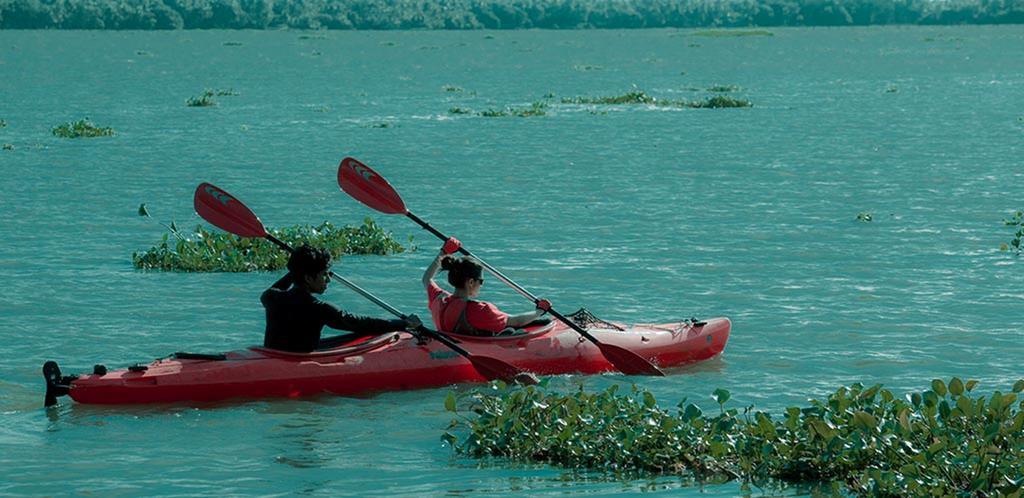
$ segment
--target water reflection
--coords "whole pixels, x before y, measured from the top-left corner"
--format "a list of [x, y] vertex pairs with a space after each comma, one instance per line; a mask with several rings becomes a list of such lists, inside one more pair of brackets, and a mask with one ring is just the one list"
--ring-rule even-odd
[[[326, 416], [322, 411], [324, 407], [314, 402], [267, 403], [264, 414], [282, 416], [284, 420], [271, 429], [268, 440], [274, 446], [274, 462], [296, 468], [302, 469], [327, 467], [333, 462], [332, 451], [341, 443], [341, 439], [335, 431], [329, 430], [332, 424], [337, 422], [337, 416]], [[317, 485], [310, 488], [315, 491]]]

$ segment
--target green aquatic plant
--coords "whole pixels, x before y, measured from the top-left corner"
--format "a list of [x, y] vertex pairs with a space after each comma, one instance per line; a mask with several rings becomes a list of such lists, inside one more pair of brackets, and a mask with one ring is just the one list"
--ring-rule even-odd
[[1000, 249], [1003, 251], [1013, 250], [1018, 256], [1024, 249], [1022, 246], [1022, 239], [1024, 239], [1024, 211], [1017, 211], [1012, 219], [1004, 220], [1004, 225], [1011, 227], [1011, 229], [1015, 230], [1014, 238], [1008, 243], [1001, 244]]
[[548, 104], [543, 102], [533, 102], [530, 107], [522, 108], [510, 108], [511, 114], [518, 117], [525, 117], [542, 116], [546, 115], [546, 109], [548, 108]]
[[0, 119], [0, 128], [4, 128], [8, 125], [7, 124], [6, 120], [2, 119]]
[[646, 94], [645, 92], [637, 90], [638, 91], [632, 91], [622, 95], [606, 97], [585, 97], [563, 98], [561, 103], [578, 104], [604, 104], [611, 105], [634, 104], [655, 104], [659, 101], [653, 97]]
[[[243, 238], [223, 232], [211, 232], [198, 225], [192, 234], [182, 235], [173, 223], [165, 226], [178, 240], [171, 240], [166, 232], [160, 243], [145, 251], [133, 253], [132, 260], [135, 268], [185, 272], [241, 272], [278, 270], [286, 266], [288, 254], [263, 238]], [[267, 231], [271, 234], [293, 246], [304, 244], [327, 249], [335, 259], [345, 254], [374, 255], [385, 255], [401, 253], [414, 248], [404, 246], [370, 218], [366, 218], [362, 225], [337, 227], [327, 221], [317, 226], [301, 225]], [[148, 216], [148, 212], [144, 215], [145, 205], [140, 207], [140, 215]]]
[[213, 99], [214, 91], [210, 90], [205, 90], [201, 95], [188, 98], [185, 104], [189, 107], [210, 107], [216, 105], [216, 101]]
[[108, 136], [113, 136], [114, 132], [113, 128], [107, 127], [99, 127], [95, 125], [87, 118], [78, 121], [65, 123], [54, 127], [51, 131], [53, 135], [63, 138], [88, 138]]
[[715, 29], [711, 30], [703, 30], [692, 33], [692, 36], [714, 37], [738, 37], [761, 36], [774, 36], [773, 32], [766, 30], [754, 30], [732, 29]]
[[463, 88], [453, 85], [445, 85], [442, 89], [446, 92], [462, 92]]
[[867, 496], [1010, 496], [1019, 498], [1024, 492], [1021, 470], [1024, 466], [1024, 402], [1017, 397], [1024, 388], [1024, 380], [1017, 381], [1007, 393], [996, 391], [987, 396], [973, 394], [977, 381], [954, 378], [948, 382], [933, 380], [929, 389], [900, 397], [879, 385], [867, 387], [859, 383], [840, 388], [823, 400], [812, 399], [804, 406], [790, 406], [777, 416], [748, 407], [742, 410], [726, 407], [731, 396], [728, 390], [716, 389], [711, 397], [718, 406], [710, 414], [684, 399], [672, 410], [660, 407], [652, 393], [634, 386], [631, 392], [621, 394], [617, 385], [595, 394], [580, 390], [570, 394], [551, 393], [544, 385], [513, 389], [498, 383], [494, 392], [472, 391], [448, 394], [444, 407], [457, 415], [442, 438], [461, 454], [479, 458], [498, 457], [518, 461], [535, 461], [577, 469], [602, 471], [625, 477], [659, 474], [680, 474], [702, 482], [721, 482], [733, 479], [759, 486], [772, 482], [807, 483], [830, 482], [834, 493]]
[[[478, 116], [485, 117], [526, 117], [543, 116], [547, 114], [548, 104], [544, 102], [533, 102], [530, 107], [517, 108], [513, 107], [507, 107], [504, 109], [490, 109], [477, 113]], [[449, 113], [455, 113], [452, 109], [464, 110], [457, 108], [449, 109]]]
[[696, 101], [687, 103], [685, 106], [695, 108], [737, 108], [752, 107], [752, 104], [749, 100], [731, 97], [723, 95], [717, 95], [702, 101]]
[[9, 143], [5, 143], [2, 145], [2, 149], [5, 150], [13, 151], [14, 149], [14, 145]]
[[238, 96], [241, 94], [233, 88], [227, 89], [219, 89], [215, 92], [217, 96]]
[[456, 115], [465, 114], [472, 114], [472, 110], [464, 108], [458, 107], [451, 107], [448, 112], [451, 114], [458, 114]]
[[740, 87], [733, 85], [714, 85], [706, 89], [708, 92], [721, 93], [725, 93], [739, 91]]
[[651, 105], [661, 107], [694, 108], [719, 108], [742, 107], [749, 107], [753, 105], [747, 100], [721, 95], [717, 95], [701, 101], [694, 101], [659, 99], [639, 90], [635, 90], [622, 95], [605, 97], [583, 97], [563, 98], [561, 103], [574, 104], [623, 105]]

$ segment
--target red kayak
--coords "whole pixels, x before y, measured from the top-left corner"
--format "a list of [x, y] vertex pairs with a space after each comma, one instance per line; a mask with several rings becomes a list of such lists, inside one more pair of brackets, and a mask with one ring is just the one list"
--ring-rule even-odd
[[[221, 400], [231, 398], [299, 397], [327, 393], [339, 395], [360, 395], [377, 392], [444, 387], [452, 384], [486, 382], [469, 361], [437, 341], [422, 342], [408, 332], [386, 334], [329, 350], [303, 354], [284, 352], [257, 347], [215, 355], [178, 353], [151, 363], [109, 372], [99, 365], [93, 374], [62, 377], [55, 361], [44, 364], [44, 376], [48, 379], [47, 404], [64, 393], [80, 403], [107, 404], [126, 404]], [[597, 374], [616, 371], [596, 346], [560, 322], [553, 322], [520, 335], [487, 338], [450, 334], [473, 354], [499, 358], [517, 367], [540, 375]], [[602, 342], [629, 349], [662, 368], [679, 367], [715, 357], [723, 351], [729, 338], [731, 323], [727, 318], [716, 318], [701, 322], [626, 325], [601, 321], [589, 331]]]

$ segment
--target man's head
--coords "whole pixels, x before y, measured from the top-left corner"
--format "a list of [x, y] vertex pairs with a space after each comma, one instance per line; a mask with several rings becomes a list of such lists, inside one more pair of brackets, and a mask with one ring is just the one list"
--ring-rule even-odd
[[331, 263], [331, 254], [323, 249], [302, 245], [294, 251], [288, 261], [287, 268], [293, 276], [293, 280], [296, 285], [316, 294], [323, 293], [327, 288]]

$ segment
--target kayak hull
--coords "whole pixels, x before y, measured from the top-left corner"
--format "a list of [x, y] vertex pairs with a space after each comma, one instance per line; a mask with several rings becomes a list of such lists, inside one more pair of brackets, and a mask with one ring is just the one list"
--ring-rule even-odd
[[[223, 360], [166, 358], [157, 360], [141, 368], [82, 375], [70, 382], [67, 394], [77, 402], [95, 404], [128, 404], [217, 401], [234, 398], [295, 398], [325, 393], [352, 396], [388, 391], [436, 388], [454, 384], [486, 382], [469, 361], [437, 341], [420, 342], [409, 333], [387, 333], [359, 344], [306, 354], [294, 354], [256, 347], [225, 353]], [[501, 359], [521, 369], [541, 375], [596, 374], [616, 371], [596, 346], [560, 322], [523, 336], [488, 338], [453, 335], [463, 348], [476, 355]], [[684, 366], [715, 357], [725, 349], [732, 323], [726, 318], [715, 318], [696, 326], [684, 322], [623, 326], [625, 330], [605, 329], [589, 330], [599, 341], [629, 349], [663, 369]]]

